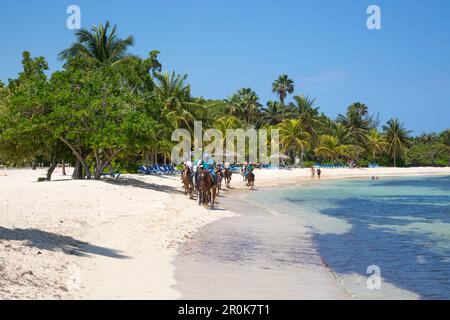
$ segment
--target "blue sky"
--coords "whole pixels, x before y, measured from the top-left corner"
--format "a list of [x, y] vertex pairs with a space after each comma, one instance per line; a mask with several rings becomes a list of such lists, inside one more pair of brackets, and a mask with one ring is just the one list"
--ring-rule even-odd
[[[375, 0], [371, 1], [357, 0], [312, 0], [308, 1], [292, 0], [247, 0], [243, 1], [191, 0], [175, 1], [149, 0], [107, 1], [103, 0], [87, 1], [81, 0], [12, 1], [0, 0], [0, 32], [2, 43], [0, 50], [0, 78], [4, 83], [20, 71], [21, 51], [26, 50], [46, 58], [52, 71], [62, 68], [56, 55], [74, 41], [73, 32], [65, 28], [67, 6], [74, 4], [80, 6], [82, 15], [82, 27], [89, 28], [93, 25], [109, 20], [118, 25], [120, 36], [134, 35], [137, 43], [130, 51], [143, 57], [154, 48], [161, 51], [160, 59], [165, 69], [188, 74], [193, 94], [207, 98], [225, 98], [241, 87], [250, 87], [258, 93], [263, 103], [277, 98], [271, 91], [272, 81], [283, 72], [296, 81], [296, 94], [304, 94], [317, 99], [317, 105], [327, 114], [333, 117], [343, 112], [351, 102], [360, 101], [367, 104], [371, 112], [379, 113], [382, 121], [398, 116], [413, 133], [435, 130], [439, 131], [450, 127], [450, 1], [444, 0]], [[378, 4], [382, 11], [382, 30], [369, 31], [366, 26], [366, 10], [369, 4]]]

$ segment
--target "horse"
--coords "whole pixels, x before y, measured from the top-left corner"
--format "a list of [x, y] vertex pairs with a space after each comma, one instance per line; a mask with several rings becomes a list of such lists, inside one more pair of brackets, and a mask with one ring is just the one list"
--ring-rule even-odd
[[219, 193], [222, 188], [222, 181], [224, 176], [223, 169], [221, 169], [217, 168], [216, 171], [217, 180], [216, 184], [217, 188], [217, 195], [219, 195]]
[[193, 181], [194, 183], [194, 193], [196, 194], [197, 198], [199, 197], [200, 181], [200, 175], [199, 168], [196, 166], [194, 170], [194, 177]]
[[253, 172], [253, 170], [250, 170], [247, 175], [247, 187], [248, 185], [250, 189], [253, 190], [254, 186], [255, 176]]
[[230, 185], [232, 177], [232, 172], [229, 168], [225, 168], [224, 172], [225, 184], [228, 189], [230, 188]]
[[209, 203], [211, 208], [214, 208], [215, 203], [216, 191], [216, 187], [214, 184], [213, 179], [209, 171], [208, 170], [200, 169], [199, 174], [199, 194], [198, 198], [199, 202], [199, 206], [203, 204], [206, 208], [207, 207]]
[[191, 169], [187, 166], [186, 165], [182, 173], [182, 180], [186, 195], [190, 195], [189, 196], [191, 200], [193, 197], [194, 185], [194, 181], [193, 181]]

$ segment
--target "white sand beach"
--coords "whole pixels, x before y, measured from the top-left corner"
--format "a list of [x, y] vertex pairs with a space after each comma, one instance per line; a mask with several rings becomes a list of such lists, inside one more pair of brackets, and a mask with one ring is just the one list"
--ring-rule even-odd
[[[181, 192], [181, 183], [179, 177], [162, 177], [131, 175], [121, 176], [118, 181], [73, 181], [68, 177], [63, 177], [59, 168], [54, 175], [54, 181], [38, 183], [37, 178], [46, 174], [44, 170], [8, 170], [7, 176], [0, 176], [0, 299], [181, 299], [181, 294], [174, 288], [175, 282], [173, 260], [180, 245], [205, 226], [223, 217], [230, 217], [237, 214], [227, 210], [208, 210], [200, 207]], [[415, 175], [450, 175], [450, 168], [380, 168], [376, 169], [345, 169], [323, 170], [322, 179], [329, 179], [357, 177]], [[310, 169], [290, 170], [256, 170], [256, 187], [303, 183], [311, 180]], [[234, 188], [243, 190], [241, 177], [235, 176], [232, 182]], [[314, 272], [305, 272], [310, 277], [314, 277]]]

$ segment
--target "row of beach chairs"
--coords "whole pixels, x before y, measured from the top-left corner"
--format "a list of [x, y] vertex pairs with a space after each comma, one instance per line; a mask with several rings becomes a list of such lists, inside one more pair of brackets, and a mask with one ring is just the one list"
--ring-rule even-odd
[[347, 169], [351, 168], [350, 166], [346, 165], [341, 165], [323, 164], [316, 164], [312, 167], [316, 168], [325, 169]]
[[182, 173], [178, 170], [172, 165], [153, 165], [149, 166], [140, 166], [138, 169], [139, 174], [146, 175], [173, 175]]

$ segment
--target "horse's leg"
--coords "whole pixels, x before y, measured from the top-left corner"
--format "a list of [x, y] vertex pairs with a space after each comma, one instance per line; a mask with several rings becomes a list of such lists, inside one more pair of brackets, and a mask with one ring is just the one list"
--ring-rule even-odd
[[211, 204], [211, 208], [213, 209], [215, 205], [216, 190], [217, 189], [213, 187], [212, 190], [212, 195]]
[[208, 187], [208, 191], [205, 191], [204, 198], [204, 204], [203, 202], [204, 207], [208, 207], [210, 195], [210, 190]]

